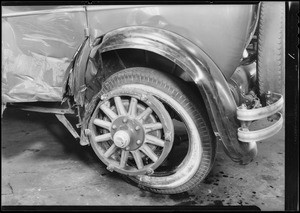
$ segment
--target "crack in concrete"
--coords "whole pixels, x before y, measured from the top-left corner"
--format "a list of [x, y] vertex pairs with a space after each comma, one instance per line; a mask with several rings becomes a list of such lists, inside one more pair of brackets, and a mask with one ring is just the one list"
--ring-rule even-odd
[[27, 172], [28, 171], [24, 171], [22, 172], [16, 172], [8, 173], [7, 175], [9, 176], [21, 174], [37, 174], [38, 172], [31, 171]]
[[86, 186], [73, 186], [75, 187], [69, 186], [62, 186], [64, 187], [51, 188], [47, 188], [39, 190], [39, 191], [48, 192], [46, 191], [59, 190], [67, 191], [71, 190], [83, 188], [86, 188]]
[[14, 193], [14, 192], [13, 188], [9, 182], [8, 185], [12, 193], [13, 195]]

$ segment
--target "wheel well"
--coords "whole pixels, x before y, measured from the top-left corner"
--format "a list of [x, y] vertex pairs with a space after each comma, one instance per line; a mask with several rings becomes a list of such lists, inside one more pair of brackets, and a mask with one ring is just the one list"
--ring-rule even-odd
[[155, 69], [162, 72], [167, 72], [185, 81], [188, 86], [192, 91], [196, 92], [198, 97], [202, 100], [202, 95], [194, 82], [188, 74], [183, 70], [175, 63], [167, 58], [155, 53], [146, 50], [136, 49], [118, 49], [102, 53], [97, 60], [101, 62], [97, 68], [98, 71], [96, 75], [97, 76], [87, 73], [86, 78], [86, 84], [87, 88], [86, 93], [86, 99], [89, 103], [93, 96], [98, 93], [100, 88], [103, 81], [113, 74], [119, 71], [127, 68], [136, 67], [146, 67]]

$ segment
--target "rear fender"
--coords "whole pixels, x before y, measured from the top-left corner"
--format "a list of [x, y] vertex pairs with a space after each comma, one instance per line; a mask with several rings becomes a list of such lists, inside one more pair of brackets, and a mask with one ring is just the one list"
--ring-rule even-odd
[[[213, 61], [198, 47], [189, 41], [177, 34], [161, 29], [149, 27], [142, 27], [137, 26], [133, 27], [127, 27], [115, 30], [108, 33], [104, 36], [100, 43], [93, 47], [89, 58], [88, 67], [86, 75], [90, 75], [100, 68], [101, 73], [106, 71], [101, 69], [101, 53], [113, 50], [129, 48], [137, 49], [141, 49], [153, 52], [167, 58], [172, 61], [184, 70], [190, 77], [198, 87], [205, 101], [206, 106], [215, 134], [222, 140], [226, 153], [230, 156], [233, 161], [240, 162], [247, 153], [241, 148], [241, 143], [237, 139], [237, 130], [239, 124], [236, 118], [236, 113], [237, 105], [226, 81], [222, 73]], [[82, 128], [86, 128], [86, 121]], [[92, 110], [87, 108], [86, 113]], [[100, 59], [95, 60], [100, 57]]]

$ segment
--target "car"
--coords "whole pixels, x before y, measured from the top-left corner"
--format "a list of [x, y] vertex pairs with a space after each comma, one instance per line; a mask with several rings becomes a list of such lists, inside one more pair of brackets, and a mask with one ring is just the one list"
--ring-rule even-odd
[[[97, 156], [110, 172], [116, 172], [139, 187], [152, 192], [164, 194], [176, 194], [190, 190], [203, 181], [213, 167], [216, 154], [217, 144], [221, 144], [227, 155], [236, 163], [249, 164], [257, 154], [257, 142], [276, 134], [283, 126], [285, 55], [285, 2], [261, 2], [259, 3], [235, 5], [231, 4], [153, 5], [64, 5], [26, 6], [2, 6], [2, 112], [7, 107], [17, 107], [24, 110], [55, 114], [82, 146], [91, 146]], [[270, 125], [254, 131], [251, 124], [266, 119], [270, 121]], [[65, 115], [76, 115], [78, 122], [76, 126], [71, 124]]]

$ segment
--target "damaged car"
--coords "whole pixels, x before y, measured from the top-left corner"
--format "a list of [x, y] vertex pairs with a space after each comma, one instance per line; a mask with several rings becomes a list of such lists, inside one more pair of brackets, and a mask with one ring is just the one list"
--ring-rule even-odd
[[[200, 183], [209, 173], [213, 166], [218, 144], [222, 146], [227, 155], [236, 163], [249, 164], [257, 154], [257, 142], [270, 137], [277, 133], [283, 125], [285, 56], [285, 2], [263, 2], [258, 3], [235, 5], [218, 4], [184, 5], [88, 5], [2, 6], [2, 114], [5, 107], [15, 107], [25, 110], [54, 114], [66, 127], [82, 146], [91, 146], [95, 153], [108, 170], [119, 174], [139, 187], [156, 193], [167, 194], [174, 194], [188, 191]], [[252, 129], [252, 124], [267, 119], [270, 125], [257, 129]], [[66, 115], [77, 116], [77, 125], [71, 124]]]

